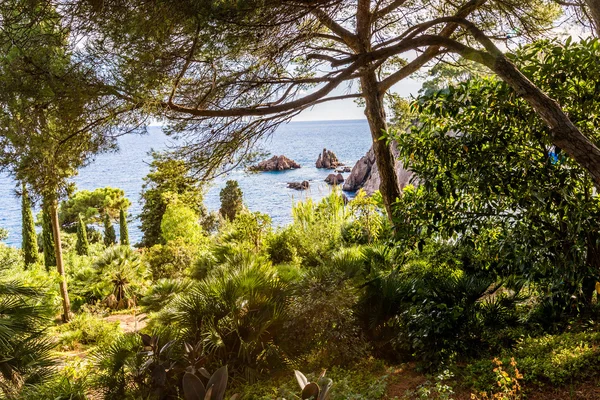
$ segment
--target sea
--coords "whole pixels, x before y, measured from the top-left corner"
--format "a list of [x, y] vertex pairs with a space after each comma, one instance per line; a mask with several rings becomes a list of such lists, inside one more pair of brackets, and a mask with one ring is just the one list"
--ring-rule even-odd
[[[249, 173], [242, 169], [235, 170], [206, 184], [205, 205], [210, 210], [218, 210], [220, 206], [219, 193], [229, 179], [237, 180], [243, 192], [245, 205], [252, 211], [259, 211], [270, 215], [274, 226], [283, 226], [292, 220], [291, 210], [294, 203], [308, 198], [318, 200], [329, 194], [332, 189], [324, 180], [331, 170], [316, 169], [315, 164], [319, 154], [326, 148], [333, 151], [341, 162], [352, 167], [370, 148], [372, 141], [366, 119], [329, 121], [289, 122], [281, 126], [268, 138], [261, 143], [261, 148], [273, 155], [284, 155], [302, 165], [299, 169], [275, 172]], [[81, 170], [73, 179], [78, 189], [92, 190], [109, 186], [123, 189], [126, 196], [132, 203], [129, 212], [131, 219], [129, 226], [130, 239], [135, 243], [141, 239], [138, 216], [142, 207], [140, 196], [144, 177], [149, 172], [150, 150], [160, 151], [173, 145], [172, 140], [164, 134], [161, 126], [149, 126], [147, 135], [132, 134], [119, 138], [119, 152], [99, 154], [92, 163]], [[16, 195], [16, 183], [9, 175], [0, 175], [0, 227], [8, 230], [9, 236], [4, 242], [9, 245], [21, 247], [21, 220], [20, 199]], [[298, 191], [287, 188], [287, 182], [310, 181], [310, 190]]]

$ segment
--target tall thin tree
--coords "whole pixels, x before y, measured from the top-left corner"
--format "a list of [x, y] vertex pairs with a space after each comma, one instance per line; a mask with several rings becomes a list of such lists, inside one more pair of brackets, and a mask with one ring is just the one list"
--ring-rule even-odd
[[129, 236], [126, 211], [122, 208], [120, 210], [119, 226], [120, 244], [123, 246], [129, 246], [130, 244], [129, 240]]
[[84, 256], [89, 255], [89, 243], [87, 235], [87, 227], [85, 221], [80, 213], [78, 217], [77, 234], [76, 251], [78, 255]]
[[39, 254], [33, 214], [31, 207], [31, 203], [25, 183], [23, 183], [22, 186], [22, 249], [24, 257], [24, 261], [26, 267], [39, 261]]
[[51, 268], [56, 267], [55, 244], [54, 235], [52, 229], [52, 225], [48, 210], [44, 204], [42, 211], [42, 244], [44, 259], [44, 264], [48, 272]]
[[110, 247], [116, 243], [116, 233], [110, 217], [106, 212], [104, 219], [104, 243], [106, 247]]

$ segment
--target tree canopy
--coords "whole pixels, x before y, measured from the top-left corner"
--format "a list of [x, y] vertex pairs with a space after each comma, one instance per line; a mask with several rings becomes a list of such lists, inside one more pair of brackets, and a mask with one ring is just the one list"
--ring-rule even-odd
[[84, 190], [78, 191], [74, 193], [66, 200], [61, 203], [59, 214], [61, 225], [65, 228], [74, 227], [78, 222], [79, 214], [86, 223], [99, 224], [103, 222], [105, 214], [108, 214], [111, 218], [116, 219], [119, 215], [121, 210], [127, 210], [132, 203], [126, 198], [123, 190], [116, 188], [107, 187], [96, 189], [92, 191]]

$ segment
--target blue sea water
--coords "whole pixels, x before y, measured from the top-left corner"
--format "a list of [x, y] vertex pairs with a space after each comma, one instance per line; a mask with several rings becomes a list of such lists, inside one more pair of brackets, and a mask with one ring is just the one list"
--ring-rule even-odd
[[[270, 214], [274, 225], [283, 225], [291, 220], [291, 210], [293, 202], [308, 197], [319, 199], [327, 195], [331, 189], [323, 180], [332, 171], [316, 169], [315, 162], [320, 152], [325, 148], [333, 150], [342, 163], [351, 166], [369, 150], [371, 138], [366, 120], [334, 121], [293, 122], [280, 126], [271, 138], [265, 140], [262, 147], [273, 155], [285, 155], [299, 163], [303, 168], [287, 171], [249, 174], [241, 170], [237, 170], [217, 179], [209, 185], [205, 197], [205, 204], [209, 210], [216, 210], [220, 207], [219, 192], [227, 179], [237, 179], [244, 194], [244, 201], [250, 210]], [[93, 163], [81, 170], [73, 180], [79, 189], [93, 189], [108, 186], [122, 188], [132, 204], [129, 211], [134, 220], [129, 227], [131, 240], [136, 243], [141, 237], [137, 215], [141, 212], [140, 194], [144, 176], [149, 172], [150, 150], [162, 150], [171, 142], [160, 127], [150, 127], [147, 135], [130, 135], [119, 138], [119, 152], [99, 155]], [[0, 175], [0, 227], [8, 229], [9, 236], [5, 243], [20, 247], [21, 237], [21, 222], [20, 199], [15, 196], [15, 183], [9, 176]], [[287, 182], [309, 180], [312, 185], [309, 190], [303, 192], [287, 189]]]

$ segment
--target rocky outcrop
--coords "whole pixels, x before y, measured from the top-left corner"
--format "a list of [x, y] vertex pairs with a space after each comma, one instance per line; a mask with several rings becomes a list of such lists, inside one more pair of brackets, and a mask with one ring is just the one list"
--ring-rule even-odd
[[354, 166], [350, 174], [346, 180], [343, 187], [343, 191], [355, 191], [363, 187], [368, 178], [370, 177], [372, 168], [375, 163], [375, 158], [373, 148], [371, 148]]
[[344, 178], [340, 173], [336, 174], [332, 173], [333, 174], [329, 174], [325, 179], [325, 183], [326, 182], [331, 185], [338, 185], [344, 182]]
[[[343, 187], [344, 191], [356, 191], [362, 187], [369, 196], [379, 189], [380, 183], [380, 178], [372, 146], [368, 153], [360, 159], [353, 168]], [[409, 184], [413, 176], [413, 172], [404, 168], [403, 164], [399, 159], [399, 153], [394, 141], [392, 143], [392, 152], [396, 161], [395, 169], [400, 189], [402, 189]]]
[[296, 169], [301, 167], [299, 164], [283, 155], [278, 156], [274, 156], [267, 160], [262, 161], [258, 165], [251, 167], [251, 170], [256, 171], [279, 171], [292, 169]]
[[310, 186], [309, 182], [307, 181], [304, 181], [300, 182], [288, 182], [287, 184], [288, 186], [287, 187], [292, 189], [299, 190], [305, 190], [309, 188]]
[[341, 166], [337, 168], [336, 167], [335, 172], [340, 173], [347, 173], [351, 172], [352, 168], [348, 166]]
[[330, 169], [334, 169], [338, 167], [343, 165], [338, 159], [336, 155], [331, 151], [324, 148], [322, 154], [319, 154], [318, 158], [316, 162], [316, 168]]

